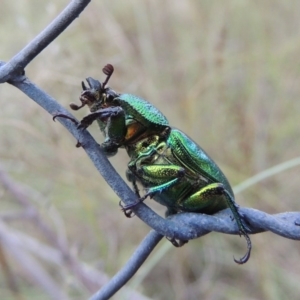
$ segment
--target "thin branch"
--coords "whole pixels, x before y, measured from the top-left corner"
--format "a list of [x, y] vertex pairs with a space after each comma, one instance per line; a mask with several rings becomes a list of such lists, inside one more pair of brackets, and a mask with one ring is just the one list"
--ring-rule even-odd
[[[160, 217], [156, 214], [144, 204], [140, 204], [134, 210], [135, 214], [151, 227], [158, 231], [157, 238], [159, 241], [162, 235], [181, 240], [187, 240], [194, 239], [213, 231], [231, 234], [240, 234], [235, 221], [232, 221], [232, 215], [230, 210], [228, 209], [212, 216], [203, 214], [189, 213], [183, 213], [175, 215], [166, 220]], [[136, 201], [136, 196], [113, 168], [97, 144], [87, 131], [78, 131], [72, 121], [64, 119], [58, 120], [68, 129], [81, 144], [100, 173], [124, 203], [128, 204], [132, 201]], [[300, 226], [298, 226], [300, 218], [300, 213], [287, 213], [275, 215], [270, 215], [254, 209], [244, 208], [240, 208], [251, 229], [251, 233], [256, 233], [269, 230], [282, 236], [292, 239], [300, 240]], [[73, 117], [52, 98], [36, 87], [27, 78], [13, 83], [17, 87], [24, 92], [53, 115], [60, 113], [68, 114]], [[142, 258], [139, 264], [128, 263], [104, 289], [95, 294], [92, 299], [106, 299], [104, 295], [111, 295], [117, 291], [122, 285], [130, 279], [143, 262]], [[151, 253], [152, 249], [146, 239], [139, 245], [148, 251], [147, 256]], [[132, 260], [138, 259], [138, 254]]]
[[[228, 209], [212, 216], [193, 213], [181, 213], [166, 219], [161, 218], [143, 203], [133, 209], [135, 214], [156, 231], [148, 234], [132, 257], [121, 271], [99, 292], [93, 296], [91, 300], [106, 299], [112, 295], [129, 280], [152, 251], [163, 236], [183, 240], [194, 239], [213, 231], [231, 234], [240, 234], [237, 225], [232, 219], [232, 212]], [[35, 57], [65, 29], [80, 13], [91, 0], [73, 0], [69, 5], [49, 26], [21, 51], [6, 64], [0, 61], [0, 82], [8, 81], [22, 91], [53, 116], [59, 112], [73, 117], [68, 111], [61, 106], [51, 97], [45, 93], [35, 85], [26, 77], [22, 73], [27, 64]], [[70, 120], [57, 118], [80, 143], [98, 170], [107, 182], [125, 204], [136, 202], [137, 197], [114, 169], [91, 135], [86, 131], [78, 131], [76, 127]], [[241, 208], [240, 212], [244, 215], [252, 234], [269, 230], [287, 238], [300, 240], [300, 212], [294, 212], [272, 215], [250, 208]], [[5, 227], [0, 222], [0, 238], [3, 244], [8, 250], [13, 252], [15, 248], [15, 243], [5, 235]], [[28, 262], [36, 263], [21, 251], [15, 253], [16, 257], [28, 267]], [[75, 260], [72, 260], [72, 256], [68, 256], [69, 262], [75, 274], [84, 275]], [[44, 287], [49, 290], [54, 289], [52, 297], [57, 297], [55, 285], [51, 284]], [[43, 277], [47, 279], [37, 264], [34, 265], [38, 273]], [[61, 246], [61, 252], [68, 255], [66, 249]], [[29, 203], [22, 204], [27, 208]], [[37, 222], [42, 222], [36, 217]]]
[[[141, 203], [134, 208], [134, 213], [152, 228], [162, 235], [181, 240], [191, 240], [203, 235], [210, 231], [214, 231], [232, 234], [240, 234], [236, 222], [232, 222], [232, 216], [230, 210], [225, 210], [224, 213], [211, 216], [200, 214], [184, 213], [173, 216], [169, 219], [165, 219], [159, 216], [143, 203]], [[61, 122], [80, 143], [98, 170], [110, 186], [124, 203], [127, 204], [137, 201], [137, 197], [128, 186], [112, 166], [92, 136], [86, 130], [80, 131], [73, 122], [64, 118], [57, 118]], [[276, 224], [279, 226], [274, 233], [280, 234], [287, 226], [293, 232], [291, 235], [293, 239], [300, 239], [300, 227], [296, 225], [297, 221], [293, 217], [286, 220], [272, 216], [254, 209], [241, 209], [249, 223], [251, 230], [250, 234], [274, 229], [270, 226], [276, 219]], [[46, 110], [53, 116], [58, 113], [66, 114], [75, 119], [71, 114], [52, 98], [32, 83], [24, 76], [15, 77], [15, 80], [11, 83], [18, 88]], [[261, 226], [263, 220], [266, 227]], [[300, 214], [297, 214], [298, 218], [300, 219]]]
[[[272, 216], [258, 210], [246, 208], [240, 208], [240, 211], [247, 216], [247, 220], [253, 229], [252, 233], [256, 233], [263, 232], [268, 230], [284, 237], [291, 239], [300, 240], [300, 227], [298, 226], [300, 218], [300, 212], [290, 212], [277, 214]], [[142, 242], [139, 247], [127, 263], [111, 280], [108, 284], [103, 287], [95, 294], [89, 300], [101, 300], [108, 299], [122, 287], [135, 273], [138, 269], [145, 261], [144, 257], [148, 256], [152, 252], [154, 241], [150, 240], [150, 236], [156, 232], [151, 231]], [[187, 223], [192, 227], [196, 228], [200, 237], [212, 231], [227, 233], [236, 233], [236, 227], [235, 222], [228, 222], [230, 213], [230, 209], [226, 209], [212, 216], [203, 214], [189, 213], [183, 213], [172, 216], [171, 218], [176, 220], [177, 223]], [[161, 239], [161, 235], [156, 234], [153, 238], [157, 239], [157, 243]], [[139, 248], [144, 250], [143, 254], [137, 252]], [[139, 254], [141, 257], [137, 257]]]
[[125, 285], [130, 278], [134, 275], [150, 254], [161, 239], [163, 237], [156, 232], [152, 230], [148, 234], [144, 239], [128, 261], [122, 269], [113, 277], [111, 279], [105, 286], [90, 298], [90, 300], [103, 300], [108, 299], [116, 293], [119, 289]]
[[0, 68], [0, 83], [7, 82], [12, 77], [15, 72], [21, 74], [26, 66], [42, 51], [55, 39], [74, 21], [89, 3], [92, 0], [73, 0], [42, 32], [38, 35], [25, 47], [18, 53], [6, 64]]

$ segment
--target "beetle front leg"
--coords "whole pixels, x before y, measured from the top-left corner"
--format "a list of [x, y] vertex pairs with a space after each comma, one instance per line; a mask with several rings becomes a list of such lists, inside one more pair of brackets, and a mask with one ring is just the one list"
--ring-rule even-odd
[[[213, 183], [204, 187], [184, 200], [180, 205], [185, 211], [210, 213], [210, 210], [215, 211], [218, 209], [229, 207], [238, 226], [240, 234], [244, 236], [247, 242], [247, 252], [241, 259], [237, 260], [234, 257], [234, 261], [239, 264], [243, 264], [247, 262], [250, 257], [252, 246], [251, 241], [247, 233], [246, 229], [248, 229], [246, 224], [243, 221], [243, 217], [239, 211], [238, 212], [238, 207], [230, 194], [226, 189], [223, 184], [219, 183]], [[209, 206], [209, 211], [204, 209]]]
[[128, 169], [126, 171], [126, 176], [128, 181], [132, 183], [134, 192], [140, 199], [141, 197], [139, 191], [139, 189], [137, 185], [137, 179], [135, 175]]
[[96, 119], [100, 123], [101, 123], [106, 137], [105, 141], [101, 145], [101, 147], [108, 156], [113, 156], [117, 151], [124, 139], [126, 134], [126, 129], [125, 114], [123, 109], [118, 106], [110, 107], [101, 109], [94, 112], [88, 115], [81, 120], [77, 127], [80, 129], [82, 128], [85, 129], [91, 125]]
[[[141, 197], [139, 191], [138, 184], [137, 186], [137, 181], [135, 175], [128, 169], [126, 172], [126, 176], [129, 182], [130, 181], [132, 184], [134, 193], [138, 196], [139, 200]], [[131, 208], [127, 208], [123, 205], [122, 204], [122, 200], [121, 202], [120, 200], [119, 205], [127, 218], [131, 218], [135, 215]], [[135, 203], [137, 204], [140, 203], [140, 199], [139, 201]]]

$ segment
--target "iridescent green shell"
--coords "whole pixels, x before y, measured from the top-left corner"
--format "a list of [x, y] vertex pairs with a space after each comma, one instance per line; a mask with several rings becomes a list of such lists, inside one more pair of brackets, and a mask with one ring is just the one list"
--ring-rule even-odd
[[155, 107], [147, 101], [141, 98], [134, 95], [128, 94], [123, 94], [113, 100], [118, 101], [119, 105], [123, 108], [126, 113], [127, 117], [131, 117], [135, 120], [146, 126], [151, 125], [168, 126], [169, 123], [166, 117]]

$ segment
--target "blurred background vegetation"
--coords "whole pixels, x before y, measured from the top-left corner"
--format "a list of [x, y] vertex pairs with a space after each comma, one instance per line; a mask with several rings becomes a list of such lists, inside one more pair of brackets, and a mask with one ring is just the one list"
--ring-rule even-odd
[[[144, 97], [164, 112], [172, 125], [181, 129], [199, 143], [222, 168], [233, 186], [266, 169], [299, 156], [300, 68], [300, 1], [202, 0], [128, 1], [102, 0], [92, 2], [73, 24], [25, 69], [30, 79], [65, 106], [78, 100], [81, 90], [80, 81], [89, 76], [103, 80], [102, 67], [109, 62], [115, 66], [115, 73], [110, 81], [110, 86], [117, 91], [131, 93]], [[126, 219], [119, 210], [118, 199], [98, 173], [83, 150], [75, 148], [76, 142], [60, 124], [53, 122], [51, 116], [15, 88], [5, 83], [0, 89], [0, 164], [1, 230], [21, 241], [31, 238], [36, 245], [35, 251], [22, 242], [12, 251], [0, 244], [0, 299], [53, 299], [45, 286], [47, 280], [71, 299], [83, 299], [104, 282], [99, 277], [94, 285], [86, 283], [77, 276], [63, 259], [57, 265], [53, 262], [61, 241], [73, 258], [93, 270], [110, 277], [119, 270], [150, 229], [137, 218]], [[127, 297], [124, 288], [112, 299], [143, 299], [141, 294], [151, 299], [245, 299], [298, 299], [300, 293], [299, 242], [285, 239], [270, 233], [251, 236], [254, 247], [250, 261], [241, 267], [233, 262], [232, 255], [241, 256], [245, 250], [244, 240], [234, 236], [212, 233], [179, 249], [171, 248], [155, 263], [153, 258], [168, 242], [163, 240], [148, 262], [152, 268], [134, 289], [141, 295]], [[0, 59], [7, 61], [38, 34], [70, 1], [49, 1], [29, 0], [15, 1], [1, 0]], [[299, 210], [299, 166], [273, 176], [238, 194], [236, 200], [241, 205], [255, 208], [271, 213]], [[23, 263], [29, 256], [46, 275], [43, 287], [33, 275], [36, 268], [26, 269]], [[124, 150], [110, 160], [123, 176], [128, 159]], [[29, 200], [23, 205], [13, 193], [17, 189], [21, 189]], [[103, 140], [95, 124], [89, 129], [98, 142]], [[149, 205], [162, 215], [165, 209], [148, 200]], [[44, 224], [55, 235], [56, 243], [45, 233]], [[2, 184], [8, 175], [14, 186], [10, 189]], [[75, 114], [79, 119], [88, 113], [84, 109]], [[126, 286], [130, 287], [142, 271]]]

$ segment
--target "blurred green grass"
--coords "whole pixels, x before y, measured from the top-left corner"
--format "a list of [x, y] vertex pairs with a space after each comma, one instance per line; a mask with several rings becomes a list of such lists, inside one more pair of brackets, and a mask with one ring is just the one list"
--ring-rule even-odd
[[[93, 1], [73, 24], [26, 68], [27, 75], [39, 86], [65, 106], [77, 100], [81, 91], [80, 81], [88, 76], [103, 79], [101, 68], [108, 63], [115, 65], [115, 73], [109, 84], [117, 91], [136, 94], [150, 101], [166, 115], [172, 125], [181, 129], [199, 143], [222, 168], [233, 186], [261, 171], [299, 155], [300, 69], [300, 1], [268, 0], [259, 1], [241, 0], [215, 1], [179, 0], [125, 1]], [[150, 228], [136, 218], [129, 220], [122, 216], [118, 207], [118, 199], [97, 172], [83, 151], [74, 147], [76, 142], [59, 123], [53, 123], [51, 117], [23, 94], [7, 84], [0, 87], [0, 163], [13, 178], [40, 191], [45, 201], [36, 200], [35, 204], [46, 217], [54, 208], [61, 221], [59, 225], [80, 258], [93, 266], [99, 265], [110, 277], [123, 265]], [[171, 249], [140, 285], [138, 290], [153, 299], [297, 299], [300, 292], [298, 280], [300, 273], [297, 263], [300, 253], [299, 242], [292, 241], [267, 233], [252, 237], [254, 248], [250, 261], [240, 268], [232, 260], [232, 253], [237, 257], [245, 250], [244, 242], [237, 237], [212, 233], [179, 249]], [[0, 15], [1, 60], [8, 60], [41, 31], [61, 10], [68, 2], [55, 0], [47, 3], [35, 0], [12, 1], [2, 0]], [[269, 178], [238, 195], [237, 201], [240, 205], [252, 207], [271, 213], [299, 210], [299, 166]], [[26, 280], [26, 276], [20, 272], [20, 283], [24, 299], [43, 299], [34, 286]], [[128, 159], [126, 153], [121, 152], [111, 160], [123, 177]], [[1, 211], [12, 210], [16, 207], [3, 189], [1, 195]], [[27, 222], [21, 220], [10, 225], [33, 235], [39, 236]], [[0, 274], [1, 293], [13, 298]], [[97, 140], [103, 140], [95, 124], [90, 130]], [[162, 214], [165, 209], [146, 201]], [[60, 280], [61, 286], [70, 289], [67, 280]], [[112, 299], [125, 299], [121, 291]], [[79, 111], [75, 116], [82, 117], [88, 111]]]

